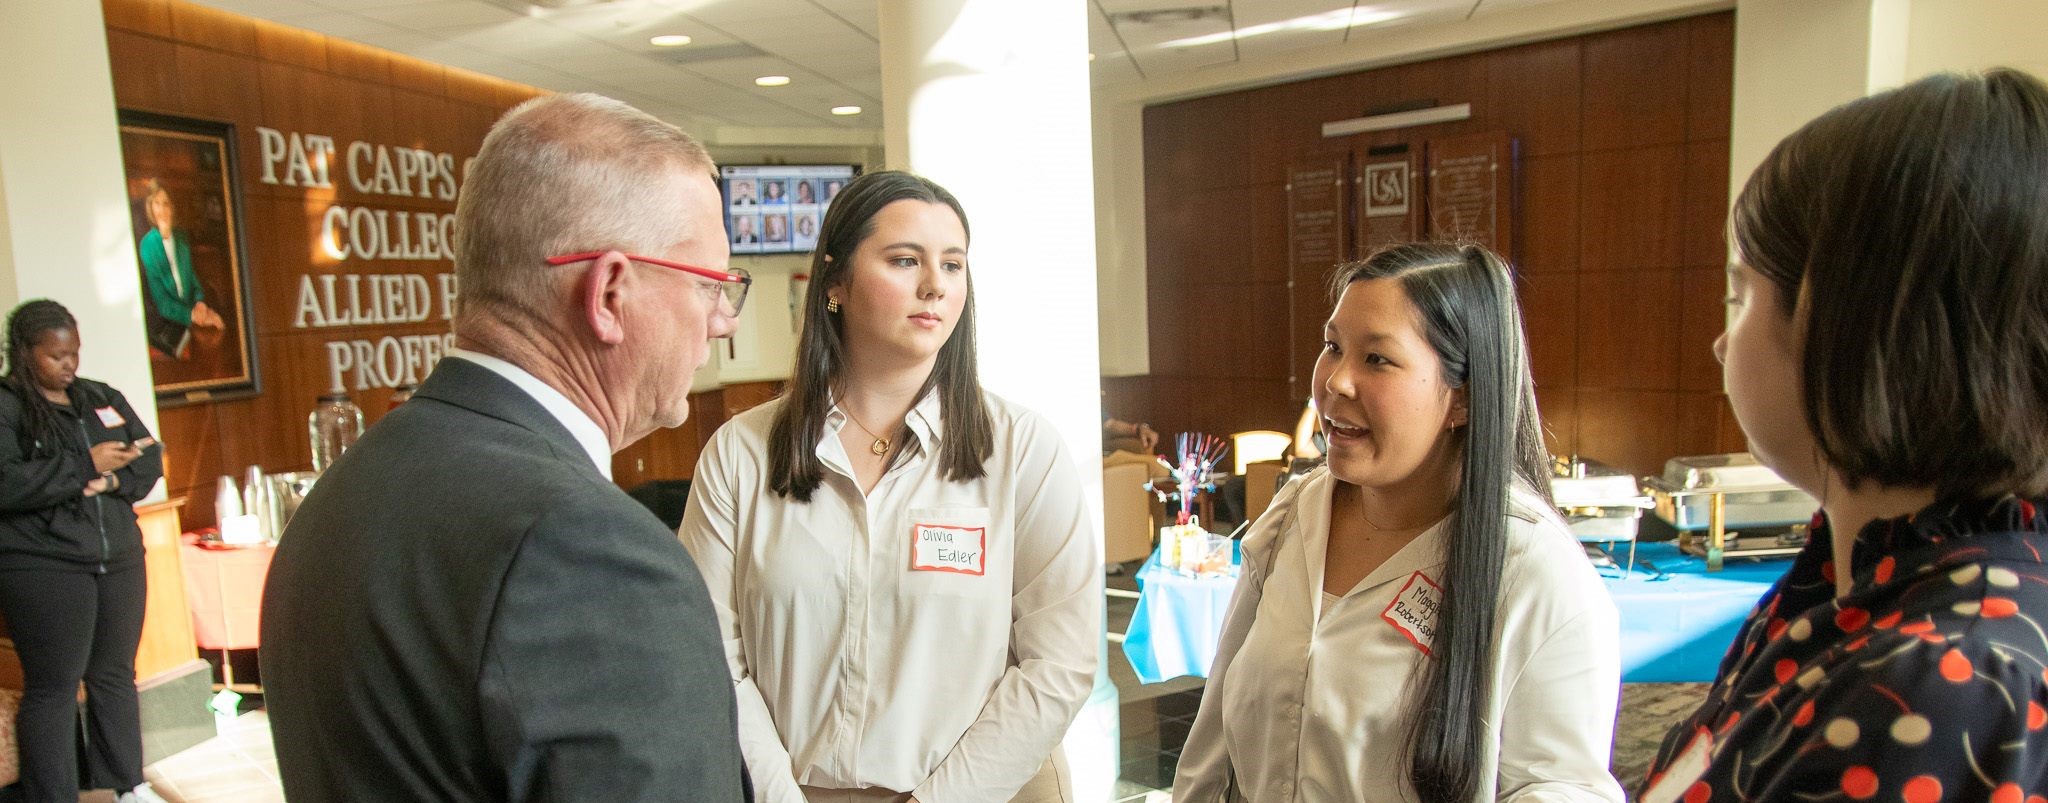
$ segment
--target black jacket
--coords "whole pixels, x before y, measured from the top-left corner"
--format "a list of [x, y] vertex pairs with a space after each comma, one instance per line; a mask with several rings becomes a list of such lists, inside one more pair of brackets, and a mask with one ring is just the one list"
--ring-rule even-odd
[[378, 422], [320, 478], [290, 521], [270, 567], [263, 602], [261, 667], [283, 789], [293, 802], [675, 801], [735, 803], [748, 797], [737, 738], [736, 702], [715, 612], [702, 577], [674, 533], [605, 478], [568, 429], [511, 382], [472, 361], [443, 358], [413, 398]]
[[53, 437], [28, 431], [28, 415], [22, 390], [0, 382], [0, 570], [25, 568], [100, 571], [142, 560], [143, 548], [132, 504], [146, 496], [162, 476], [161, 447], [149, 448], [140, 458], [116, 472], [120, 486], [109, 494], [84, 497], [83, 488], [96, 477], [89, 446], [106, 441], [134, 441], [150, 435], [120, 392], [104, 384], [79, 377], [69, 389], [70, 404], [55, 406], [61, 432]]

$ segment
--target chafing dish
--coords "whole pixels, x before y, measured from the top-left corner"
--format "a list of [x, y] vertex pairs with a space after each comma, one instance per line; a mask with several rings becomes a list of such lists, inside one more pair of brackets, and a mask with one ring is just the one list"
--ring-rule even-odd
[[[1643, 510], [1652, 506], [1652, 500], [1642, 493], [1633, 476], [1593, 460], [1578, 458], [1557, 457], [1552, 460], [1552, 501], [1565, 519], [1569, 530], [1583, 542], [1606, 544], [1624, 540], [1630, 542], [1629, 560], [1624, 565], [1624, 572], [1632, 571], [1639, 520]], [[1603, 547], [1597, 553], [1612, 560]]]
[[[1718, 570], [1723, 557], [1786, 555], [1796, 553], [1804, 544], [1804, 526], [1819, 505], [1813, 497], [1790, 484], [1748, 453], [1673, 458], [1667, 462], [1662, 477], [1643, 477], [1642, 484], [1650, 493], [1657, 516], [1679, 532], [1680, 549], [1707, 557], [1709, 570]], [[1735, 548], [1728, 549], [1729, 529], [1789, 528], [1787, 536], [1752, 536], [1735, 539]], [[1698, 543], [1694, 534], [1706, 532], [1706, 543]]]

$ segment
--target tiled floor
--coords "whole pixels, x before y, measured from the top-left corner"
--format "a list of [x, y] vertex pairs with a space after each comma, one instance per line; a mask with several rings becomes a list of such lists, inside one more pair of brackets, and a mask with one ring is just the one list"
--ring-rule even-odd
[[[257, 710], [242, 715], [225, 727], [219, 736], [146, 767], [144, 774], [156, 792], [171, 803], [281, 803], [285, 800], [278, 775], [268, 722], [264, 712]], [[113, 803], [115, 797], [109, 792], [102, 791], [81, 796], [81, 803]]]

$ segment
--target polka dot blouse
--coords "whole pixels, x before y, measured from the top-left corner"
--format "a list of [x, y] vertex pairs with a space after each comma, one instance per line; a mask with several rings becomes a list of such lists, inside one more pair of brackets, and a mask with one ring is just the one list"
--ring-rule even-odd
[[1959, 504], [1939, 503], [1909, 517], [1873, 522], [1859, 534], [1852, 549], [1853, 589], [1837, 599], [1831, 541], [1824, 519], [1816, 515], [1812, 537], [1785, 577], [1761, 599], [1724, 659], [1706, 703], [1667, 736], [1645, 782], [1643, 800], [1736, 801], [1943, 800], [2048, 803], [2048, 620], [2048, 532], [2043, 501], [2010, 497]]

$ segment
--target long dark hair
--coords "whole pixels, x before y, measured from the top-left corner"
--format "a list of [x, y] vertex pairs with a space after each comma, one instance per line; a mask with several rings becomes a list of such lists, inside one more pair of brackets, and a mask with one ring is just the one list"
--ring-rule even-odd
[[1749, 179], [1734, 205], [1730, 232], [1743, 261], [1780, 290], [1783, 316], [1800, 311], [1804, 418], [1826, 462], [1853, 488], [1866, 481], [1889, 487], [1933, 487], [1939, 496], [2048, 493], [2048, 330], [2048, 123], [2048, 84], [2022, 73], [1997, 69], [1980, 76], [1943, 74], [1836, 107], [1777, 144]]
[[[855, 250], [874, 232], [876, 214], [891, 203], [907, 199], [948, 206], [959, 216], [964, 232], [969, 224], [963, 206], [950, 192], [926, 178], [899, 170], [865, 174], [846, 185], [832, 201], [822, 224], [813, 260], [794, 365], [782, 406], [777, 410], [770, 434], [769, 461], [770, 488], [777, 493], [807, 503], [822, 480], [825, 467], [815, 454], [831, 404], [831, 393], [843, 379], [846, 347], [842, 316], [827, 309], [827, 292], [848, 284]], [[977, 375], [973, 287], [970, 269], [961, 317], [919, 393], [938, 392], [944, 433], [939, 451], [943, 478], [966, 482], [986, 475], [984, 464], [993, 450], [993, 427]], [[893, 461], [907, 450], [897, 449]]]
[[25, 413], [23, 432], [47, 449], [53, 448], [62, 436], [61, 424], [54, 407], [44, 396], [34, 374], [33, 347], [49, 332], [60, 330], [77, 331], [77, 324], [73, 315], [60, 303], [46, 299], [36, 299], [20, 304], [9, 314], [6, 327], [6, 370], [1, 381], [21, 397]]
[[1550, 486], [1547, 453], [1543, 445], [1520, 316], [1508, 265], [1485, 248], [1470, 244], [1416, 243], [1389, 247], [1337, 270], [1332, 300], [1354, 281], [1395, 279], [1418, 312], [1424, 335], [1440, 359], [1445, 385], [1467, 391], [1468, 421], [1462, 436], [1460, 485], [1443, 544], [1444, 596], [1424, 683], [1410, 699], [1408, 750], [1409, 779], [1424, 801], [1470, 801], [1481, 784], [1493, 660], [1495, 614], [1506, 547], [1509, 494], [1518, 482], [1548, 499]]

